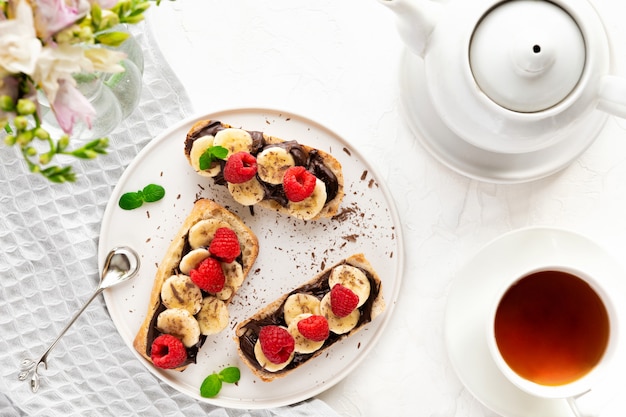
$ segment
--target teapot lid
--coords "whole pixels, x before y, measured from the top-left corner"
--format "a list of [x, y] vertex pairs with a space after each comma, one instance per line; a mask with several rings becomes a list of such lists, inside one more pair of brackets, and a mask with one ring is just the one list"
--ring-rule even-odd
[[585, 41], [580, 29], [574, 20], [565, 10], [548, 1], [525, 0], [512, 0], [500, 4], [489, 11], [476, 27], [471, 40], [469, 54], [471, 68], [474, 79], [482, 91], [493, 101], [503, 107], [513, 111], [526, 113], [543, 111], [557, 104], [567, 97], [576, 86], [581, 78], [585, 64]]

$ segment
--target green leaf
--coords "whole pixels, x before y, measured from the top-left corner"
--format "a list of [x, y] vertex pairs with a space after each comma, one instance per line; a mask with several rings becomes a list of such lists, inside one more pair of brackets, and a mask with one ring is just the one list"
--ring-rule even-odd
[[88, 143], [84, 146], [83, 147], [84, 149], [88, 149], [99, 154], [106, 154], [109, 141], [107, 137], [103, 138], [96, 139]]
[[154, 202], [158, 201], [163, 198], [165, 194], [165, 190], [162, 186], [155, 184], [149, 184], [142, 190], [143, 200], [146, 202]]
[[100, 26], [102, 19], [102, 10], [98, 3], [94, 3], [91, 7], [91, 17], [95, 26], [98, 27]]
[[140, 15], [129, 15], [126, 17], [122, 19], [120, 19], [120, 22], [125, 23], [132, 24], [136, 24], [140, 22], [144, 19], [144, 17], [141, 13]]
[[210, 168], [214, 159], [212, 155], [212, 154], [205, 152], [200, 156], [199, 161], [199, 166], [201, 170], [205, 170]]
[[225, 159], [228, 154], [228, 150], [221, 146], [211, 146], [205, 150], [199, 159], [199, 166], [201, 170], [205, 170], [210, 168], [214, 160], [219, 159]]
[[124, 61], [120, 61], [118, 64], [124, 68], [124, 71], [122, 72], [111, 74], [111, 76], [103, 83], [106, 85], [111, 88], [115, 88], [126, 75], [126, 71], [128, 70], [127, 65]]
[[117, 47], [121, 45], [125, 41], [126, 41], [131, 34], [124, 32], [106, 32], [100, 33], [95, 35], [95, 41], [102, 44], [113, 47]]
[[222, 386], [222, 382], [220, 378], [217, 374], [213, 373], [205, 378], [201, 385], [200, 389], [200, 393], [202, 397], [207, 398], [215, 397], [220, 391]]
[[211, 147], [213, 150], [213, 154], [216, 158], [220, 159], [224, 159], [227, 157], [228, 153], [228, 149], [225, 148], [221, 146], [215, 146]]
[[83, 154], [83, 157], [86, 159], [94, 159], [97, 157], [98, 153], [93, 150], [89, 149], [86, 149]]
[[92, 159], [96, 158], [100, 154], [105, 154], [107, 153], [106, 149], [109, 144], [109, 140], [106, 138], [95, 139], [83, 146], [70, 152], [65, 152], [64, 148], [65, 149], [69, 143], [69, 138], [63, 137], [59, 140], [56, 153], [63, 153], [74, 156], [77, 158], [88, 159]]
[[235, 383], [239, 381], [240, 379], [240, 372], [239, 368], [235, 367], [228, 367], [220, 371], [219, 375], [224, 382], [231, 383]]
[[137, 4], [133, 13], [134, 14], [139, 14], [143, 13], [149, 9], [150, 5], [151, 4], [147, 1], [143, 2], [141, 2]]
[[93, 81], [97, 79], [98, 75], [96, 73], [80, 72], [82, 73], [78, 73], [72, 74], [72, 76], [77, 82], [82, 83], [88, 83]]
[[240, 370], [236, 367], [226, 367], [218, 373], [214, 373], [206, 377], [202, 383], [200, 389], [201, 396], [207, 398], [215, 397], [220, 391], [222, 387], [222, 381], [228, 383], [237, 383], [240, 379]]
[[143, 202], [143, 198], [141, 197], [140, 193], [136, 192], [129, 192], [122, 195], [119, 200], [119, 205], [122, 209], [127, 210], [131, 210], [142, 206]]
[[131, 210], [143, 206], [141, 205], [145, 202], [149, 203], [158, 201], [163, 198], [165, 194], [165, 190], [162, 186], [155, 184], [148, 184], [143, 189], [136, 192], [128, 192], [123, 194], [120, 198], [118, 203], [121, 208], [125, 210]]
[[64, 151], [68, 147], [70, 140], [69, 136], [66, 135], [62, 135], [60, 139], [58, 140], [56, 153], [60, 153]]
[[[42, 175], [52, 182], [57, 183], [70, 182], [74, 182], [76, 178], [75, 174], [70, 166], [63, 167], [57, 166], [53, 166], [39, 171]], [[33, 166], [34, 170], [37, 171], [39, 170], [39, 166]]]

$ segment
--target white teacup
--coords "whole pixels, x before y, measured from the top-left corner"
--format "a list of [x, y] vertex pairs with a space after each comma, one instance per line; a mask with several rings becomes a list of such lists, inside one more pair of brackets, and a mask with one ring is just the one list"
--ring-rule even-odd
[[615, 305], [610, 290], [603, 285], [603, 278], [563, 265], [545, 265], [516, 276], [506, 277], [491, 306], [487, 328], [487, 343], [492, 357], [497, 366], [509, 381], [522, 390], [536, 397], [552, 399], [566, 399], [577, 416], [581, 415], [575, 400], [592, 389], [610, 366], [616, 349], [618, 322]]

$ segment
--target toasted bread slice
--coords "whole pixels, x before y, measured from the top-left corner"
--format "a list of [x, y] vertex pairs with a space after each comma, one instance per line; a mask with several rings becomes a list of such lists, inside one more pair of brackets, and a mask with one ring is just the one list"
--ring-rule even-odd
[[[253, 373], [263, 381], [269, 382], [279, 377], [283, 377], [309, 361], [322, 354], [327, 348], [362, 329], [366, 325], [385, 311], [381, 279], [363, 254], [355, 254], [326, 269], [305, 283], [275, 300], [247, 319], [238, 324], [235, 334], [235, 339], [240, 357]], [[354, 314], [342, 319], [337, 319], [329, 308], [327, 298], [332, 286], [336, 285], [342, 274], [351, 274], [361, 276], [355, 281], [366, 279], [368, 285], [358, 284], [366, 291], [354, 290], [362, 296], [361, 304], [353, 312]], [[296, 341], [295, 351], [287, 362], [280, 364], [272, 364], [260, 351], [259, 332], [266, 326], [277, 326], [286, 328]], [[310, 315], [321, 315], [327, 318], [330, 328], [329, 336], [315, 346], [314, 342], [308, 341], [299, 334], [297, 322]], [[345, 267], [356, 267], [356, 271], [350, 268], [346, 273]], [[316, 298], [321, 308], [316, 310]]]
[[[236, 201], [244, 205], [265, 207], [305, 220], [313, 220], [332, 217], [337, 213], [344, 195], [344, 181], [341, 164], [331, 155], [321, 150], [293, 141], [286, 141], [259, 131], [249, 131], [234, 128], [230, 125], [216, 120], [202, 120], [194, 124], [186, 136], [184, 151], [189, 163], [201, 175], [213, 178], [215, 183], [227, 187]], [[213, 141], [224, 144], [223, 138], [230, 132], [235, 134], [226, 140], [231, 147], [229, 155], [239, 150], [243, 150], [255, 156], [260, 164], [258, 174], [244, 185], [228, 183], [224, 178], [223, 171], [225, 160], [214, 161], [210, 167], [201, 166], [198, 159], [209, 147], [213, 146]], [[295, 203], [286, 198], [280, 174], [292, 164], [303, 166], [321, 182], [311, 196], [302, 201]], [[282, 156], [269, 158], [261, 155], [270, 148], [281, 149]], [[271, 180], [262, 174], [268, 170], [277, 175], [278, 181]], [[290, 155], [284, 157], [284, 150]], [[291, 159], [289, 163], [285, 163], [285, 159]], [[245, 138], [238, 137], [241, 133]]]
[[[250, 228], [246, 226], [240, 218], [223, 207], [208, 199], [200, 199], [195, 202], [191, 211], [184, 221], [163, 257], [158, 267], [150, 297], [147, 314], [134, 339], [134, 346], [138, 353], [151, 362], [152, 341], [163, 332], [157, 328], [157, 319], [160, 313], [168, 309], [162, 298], [162, 291], [164, 284], [170, 277], [175, 276], [187, 275], [181, 269], [188, 273], [190, 257], [185, 260], [185, 265], [181, 267], [181, 261], [196, 247], [202, 252], [205, 246], [201, 241], [198, 245], [198, 236], [202, 237], [207, 236], [206, 247], [213, 236], [208, 236], [211, 224], [217, 227], [227, 227], [234, 231], [238, 239], [241, 253], [233, 263], [221, 262], [222, 268], [226, 272], [226, 282], [223, 290], [215, 294], [210, 294], [201, 289], [201, 300], [210, 299], [218, 303], [228, 304], [235, 295], [242, 282], [250, 271], [258, 255], [259, 247], [257, 238]], [[203, 331], [198, 340], [193, 346], [186, 346], [187, 360], [173, 369], [181, 371], [195, 361], [198, 350], [203, 344], [206, 339], [207, 332]], [[193, 311], [189, 314], [200, 321], [199, 312]], [[181, 298], [181, 294], [174, 291], [173, 297]], [[190, 239], [195, 236], [197, 241], [190, 243]], [[198, 287], [194, 294], [198, 295]], [[187, 300], [180, 300], [183, 304]], [[223, 320], [229, 320], [226, 316]], [[204, 230], [200, 229], [205, 226]]]

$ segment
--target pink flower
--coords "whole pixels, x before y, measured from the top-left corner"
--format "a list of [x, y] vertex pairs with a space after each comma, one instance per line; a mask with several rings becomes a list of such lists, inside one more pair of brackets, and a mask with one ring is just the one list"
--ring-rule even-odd
[[65, 0], [37, 0], [35, 10], [35, 26], [39, 37], [46, 39], [58, 32], [70, 26], [89, 12], [90, 5], [84, 0], [66, 2]]
[[19, 81], [18, 76], [10, 75], [11, 76], [6, 76], [0, 80], [0, 96], [6, 95], [10, 97], [15, 102], [19, 97]]
[[[0, 79], [0, 96], [7, 96], [11, 98], [13, 102], [17, 102], [19, 95], [19, 81], [18, 76], [10, 75]], [[8, 120], [14, 117], [14, 112], [6, 112], [0, 109], [0, 125], [4, 125]]]
[[52, 107], [59, 125], [66, 134], [71, 134], [74, 124], [81, 118], [91, 129], [91, 121], [96, 115], [95, 110], [91, 104], [72, 83], [65, 80], [59, 80], [59, 88], [54, 102]]

